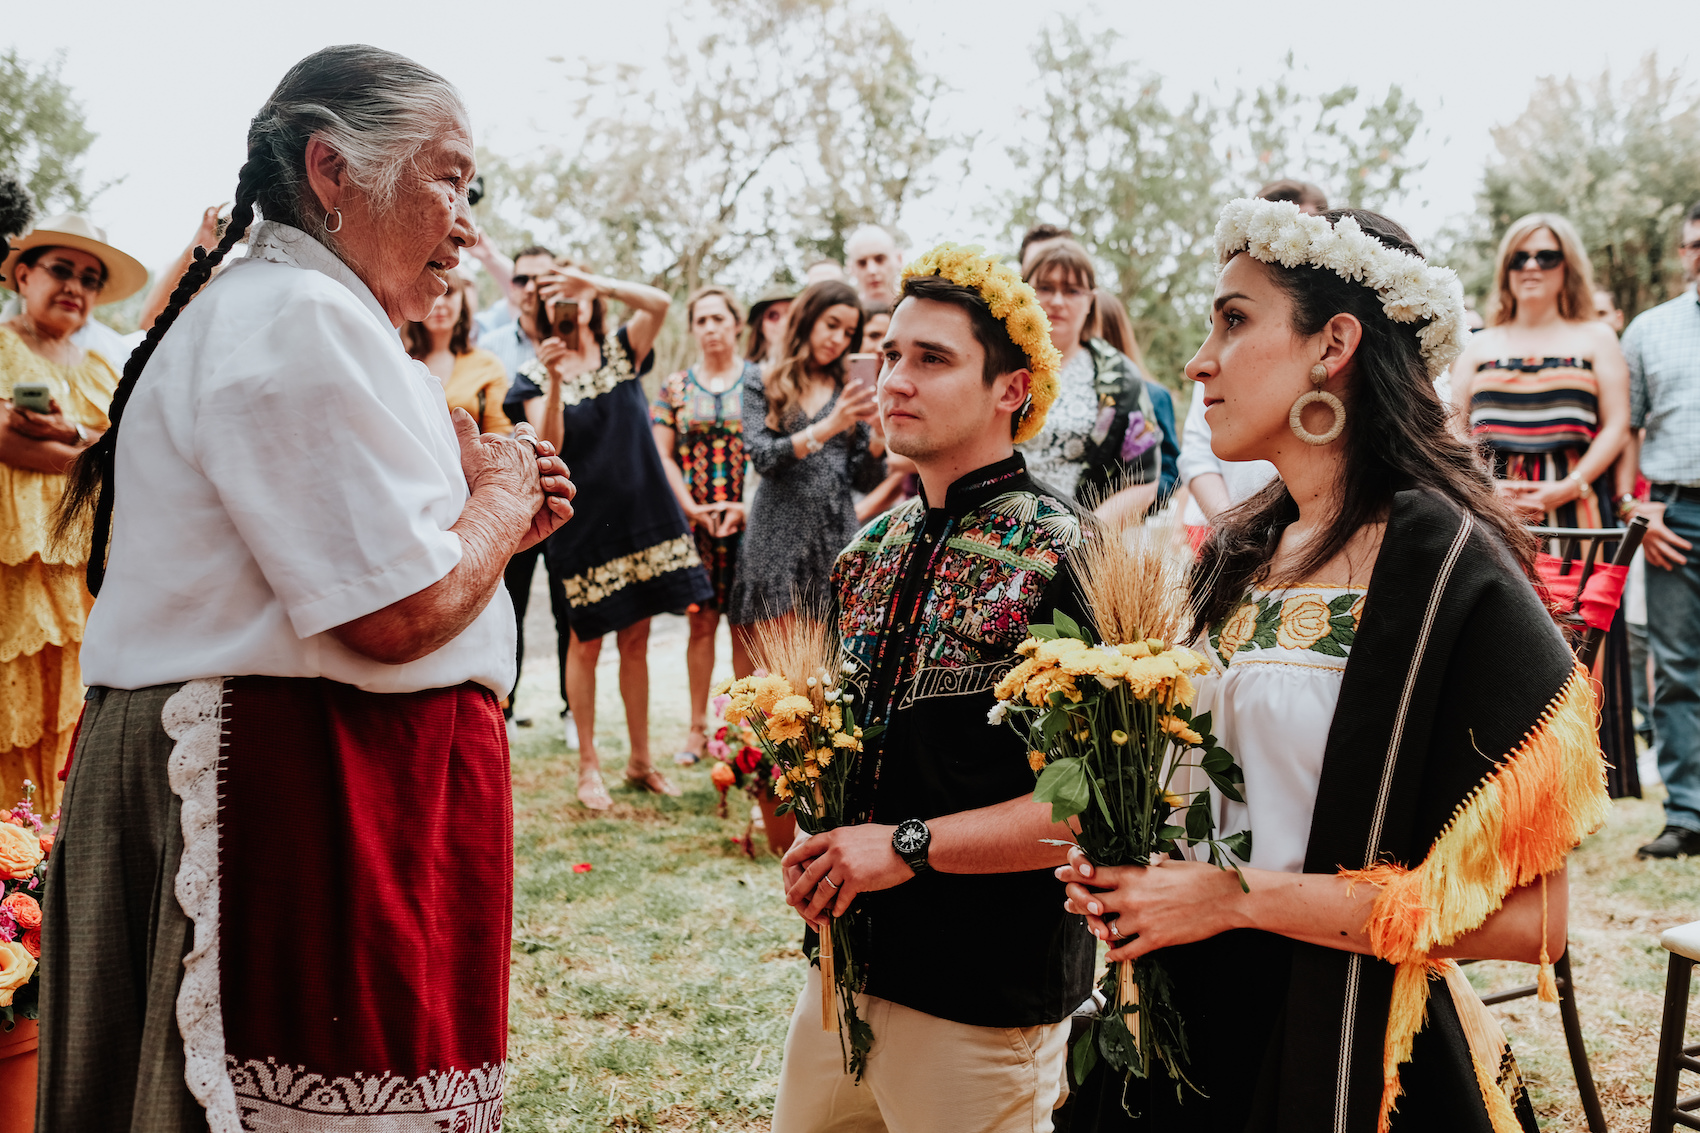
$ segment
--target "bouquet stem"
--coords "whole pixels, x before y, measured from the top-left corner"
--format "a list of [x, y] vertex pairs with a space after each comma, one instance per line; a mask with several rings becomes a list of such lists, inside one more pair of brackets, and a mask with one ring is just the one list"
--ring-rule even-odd
[[819, 932], [819, 957], [822, 997], [822, 1029], [828, 1031], [837, 1030], [839, 1025], [837, 1015], [837, 991], [834, 966], [833, 927], [830, 917], [827, 923]]
[[[1139, 988], [1133, 961], [1123, 961], [1118, 963], [1119, 996], [1119, 1006], [1128, 1006], [1137, 1007], [1139, 1003]], [[1142, 1015], [1137, 1013], [1129, 1020], [1131, 1024], [1128, 1028], [1136, 1052], [1140, 1049], [1141, 1021]]]

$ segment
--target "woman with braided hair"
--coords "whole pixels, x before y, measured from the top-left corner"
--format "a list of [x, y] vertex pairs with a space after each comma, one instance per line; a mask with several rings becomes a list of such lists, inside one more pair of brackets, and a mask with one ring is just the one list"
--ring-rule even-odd
[[[323, 49], [293, 67], [252, 121], [230, 225], [215, 249], [198, 257], [127, 366], [110, 405], [110, 427], [77, 462], [58, 522], [70, 532], [94, 509], [88, 584], [99, 595], [81, 653], [89, 690], [44, 905], [38, 1129], [42, 1131], [437, 1128], [496, 1130], [501, 1122], [512, 882], [512, 833], [507, 744], [498, 702], [513, 682], [516, 627], [500, 582], [510, 556], [555, 532], [572, 513], [565, 465], [523, 424], [512, 439], [480, 433], [465, 410], [448, 411], [439, 382], [404, 350], [396, 328], [427, 315], [475, 232], [466, 192], [476, 169], [461, 97], [441, 76], [389, 51], [350, 45]], [[214, 268], [244, 238], [250, 251], [211, 280]]]

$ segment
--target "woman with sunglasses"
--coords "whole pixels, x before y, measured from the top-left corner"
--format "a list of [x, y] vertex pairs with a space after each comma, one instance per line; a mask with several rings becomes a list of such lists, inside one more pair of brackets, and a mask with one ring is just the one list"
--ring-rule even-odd
[[[1452, 370], [1455, 405], [1468, 414], [1470, 433], [1491, 460], [1498, 494], [1530, 525], [1591, 529], [1616, 526], [1614, 470], [1629, 434], [1628, 370], [1614, 331], [1597, 317], [1590, 260], [1573, 226], [1563, 216], [1536, 212], [1514, 221], [1500, 243], [1495, 273], [1496, 287], [1486, 328], [1473, 336]], [[1626, 628], [1620, 616], [1605, 644], [1600, 737], [1611, 771], [1612, 795], [1639, 794], [1631, 721]]]
[[76, 345], [71, 337], [85, 325], [95, 304], [125, 299], [146, 283], [146, 269], [105, 242], [104, 233], [79, 215], [66, 214], [42, 223], [20, 242], [4, 263], [0, 282], [18, 293], [22, 308], [0, 328], [0, 489], [0, 681], [9, 694], [0, 699], [0, 809], [21, 799], [24, 779], [38, 786], [35, 809], [48, 814], [58, 807], [59, 778], [82, 702], [79, 650], [90, 597], [84, 583], [87, 535], [58, 547], [49, 538], [52, 512], [65, 487], [65, 471], [83, 448], [108, 425], [107, 410], [119, 378], [105, 359]]

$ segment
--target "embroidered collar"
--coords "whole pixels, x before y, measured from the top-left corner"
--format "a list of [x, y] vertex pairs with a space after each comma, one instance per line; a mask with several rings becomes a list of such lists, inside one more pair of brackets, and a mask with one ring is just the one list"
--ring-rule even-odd
[[387, 332], [399, 339], [399, 330], [390, 320], [370, 289], [349, 266], [320, 242], [302, 230], [278, 222], [263, 221], [249, 234], [247, 258], [261, 260], [319, 272], [345, 286], [379, 322]]
[[[1011, 457], [963, 475], [950, 485], [941, 510], [954, 515], [960, 515], [1002, 494], [1023, 486], [1027, 481], [1026, 463], [1022, 453], [1016, 452]], [[924, 483], [921, 489], [921, 500], [930, 511], [934, 508], [932, 502], [926, 499]]]

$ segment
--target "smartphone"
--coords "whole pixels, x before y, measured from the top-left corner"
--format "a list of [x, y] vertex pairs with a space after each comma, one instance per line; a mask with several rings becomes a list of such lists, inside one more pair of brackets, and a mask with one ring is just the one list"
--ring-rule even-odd
[[847, 356], [847, 382], [865, 384], [870, 390], [876, 386], [881, 367], [882, 357], [874, 353], [852, 353]]
[[49, 386], [45, 383], [15, 383], [12, 393], [12, 401], [16, 407], [42, 414], [49, 414], [52, 400]]
[[579, 301], [575, 299], [558, 300], [550, 305], [555, 309], [553, 319], [559, 335], [569, 350], [580, 350], [579, 335]]

